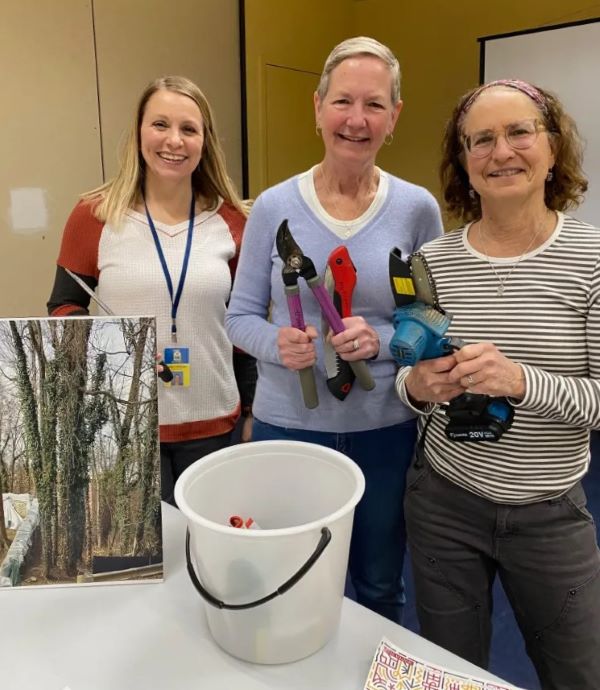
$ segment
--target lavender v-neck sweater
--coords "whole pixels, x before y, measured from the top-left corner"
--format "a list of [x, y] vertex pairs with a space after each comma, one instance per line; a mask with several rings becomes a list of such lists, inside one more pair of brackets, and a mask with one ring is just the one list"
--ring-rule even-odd
[[[258, 381], [253, 408], [254, 415], [262, 421], [283, 427], [339, 433], [376, 429], [399, 423], [413, 417], [414, 413], [400, 402], [394, 387], [396, 367], [389, 351], [389, 343], [393, 333], [391, 321], [394, 305], [388, 274], [389, 251], [398, 246], [405, 257], [425, 243], [441, 234], [441, 219], [437, 202], [425, 189], [389, 175], [388, 196], [378, 213], [352, 237], [344, 241], [323, 225], [299, 193], [297, 176], [271, 188], [258, 197], [247, 222], [234, 286], [226, 318], [226, 329], [233, 343], [258, 359]], [[375, 390], [363, 391], [356, 381], [345, 401], [338, 401], [327, 389], [321, 336], [316, 342], [318, 360], [315, 368], [319, 405], [311, 411], [304, 406], [298, 375], [280, 364], [277, 345], [277, 330], [290, 322], [281, 273], [283, 264], [278, 255], [275, 243], [277, 229], [284, 219], [288, 219], [289, 228], [305, 255], [312, 259], [319, 275], [323, 276], [329, 254], [342, 243], [346, 246], [357, 270], [357, 283], [353, 297], [353, 314], [362, 316], [379, 333], [380, 349], [378, 358], [367, 362], [376, 384]], [[305, 321], [321, 330], [321, 312], [314, 296], [301, 278], [299, 285]]]

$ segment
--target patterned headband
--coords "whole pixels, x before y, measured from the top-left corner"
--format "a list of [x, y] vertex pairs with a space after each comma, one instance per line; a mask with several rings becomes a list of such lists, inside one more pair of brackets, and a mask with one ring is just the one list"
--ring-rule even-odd
[[533, 100], [545, 116], [548, 116], [548, 105], [545, 97], [536, 87], [524, 81], [516, 79], [500, 79], [482, 85], [471, 94], [462, 107], [458, 120], [458, 124], [460, 128], [467, 113], [477, 98], [486, 90], [493, 87], [503, 86], [515, 89], [523, 93]]

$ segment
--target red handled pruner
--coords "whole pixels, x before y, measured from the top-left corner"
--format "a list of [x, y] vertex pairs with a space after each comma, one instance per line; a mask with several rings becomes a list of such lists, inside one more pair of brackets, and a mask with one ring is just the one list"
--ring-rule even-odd
[[[342, 333], [345, 328], [340, 316], [328, 292], [317, 273], [312, 260], [305, 256], [300, 247], [296, 243], [289, 229], [287, 220], [283, 220], [277, 232], [276, 241], [277, 251], [284, 264], [282, 271], [285, 292], [287, 299], [291, 325], [305, 332], [306, 327], [300, 297], [298, 283], [300, 277], [304, 279], [318, 301], [322, 313], [334, 334]], [[305, 406], [309, 408], [315, 408], [318, 404], [318, 399], [313, 368], [309, 367], [299, 371]], [[362, 388], [369, 391], [374, 388], [375, 384], [366, 364], [363, 360], [348, 363]]]
[[[333, 250], [328, 258], [324, 281], [325, 286], [332, 297], [335, 306], [342, 319], [352, 315], [352, 295], [357, 282], [356, 271], [347, 249], [343, 244]], [[349, 362], [341, 358], [329, 344], [324, 343], [324, 357], [327, 376], [327, 386], [330, 392], [339, 400], [345, 400], [351, 389], [355, 376]]]

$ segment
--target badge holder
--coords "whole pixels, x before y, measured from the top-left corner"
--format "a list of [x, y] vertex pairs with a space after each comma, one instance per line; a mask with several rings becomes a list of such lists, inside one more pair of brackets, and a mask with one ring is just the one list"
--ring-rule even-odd
[[185, 388], [190, 386], [191, 377], [189, 353], [189, 348], [183, 346], [175, 345], [164, 349], [164, 362], [172, 372], [173, 376], [172, 380], [168, 383], [163, 384], [167, 387], [178, 388]]

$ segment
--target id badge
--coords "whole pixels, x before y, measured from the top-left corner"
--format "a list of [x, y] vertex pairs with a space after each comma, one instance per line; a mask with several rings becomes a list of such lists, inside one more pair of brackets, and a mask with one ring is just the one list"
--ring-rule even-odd
[[189, 351], [189, 347], [175, 346], [173, 347], [166, 347], [164, 350], [164, 362], [169, 367], [173, 374], [172, 380], [168, 383], [164, 383], [164, 386], [176, 388], [189, 387], [191, 378], [190, 372]]

